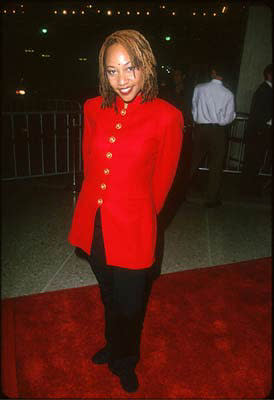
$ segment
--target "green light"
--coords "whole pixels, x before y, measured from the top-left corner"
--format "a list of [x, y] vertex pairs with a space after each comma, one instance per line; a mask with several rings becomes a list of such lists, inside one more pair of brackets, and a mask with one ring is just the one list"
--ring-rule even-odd
[[43, 34], [47, 34], [48, 33], [48, 29], [46, 28], [42, 28], [41, 31]]
[[172, 40], [171, 39], [171, 36], [165, 36], [165, 40], [168, 41]]

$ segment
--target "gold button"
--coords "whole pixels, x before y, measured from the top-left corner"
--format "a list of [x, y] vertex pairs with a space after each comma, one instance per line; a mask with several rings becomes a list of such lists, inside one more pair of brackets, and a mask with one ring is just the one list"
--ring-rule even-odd
[[111, 152], [107, 152], [106, 155], [107, 158], [110, 159], [112, 158], [112, 153]]
[[105, 190], [106, 188], [106, 184], [104, 183], [103, 182], [100, 186], [102, 190]]
[[97, 201], [98, 204], [101, 205], [103, 204], [103, 199], [99, 198]]
[[104, 168], [104, 174], [107, 175], [111, 172], [110, 171], [107, 167], [105, 170]]
[[113, 136], [112, 135], [109, 139], [110, 144], [111, 143], [114, 143], [116, 140], [117, 139]]
[[115, 127], [117, 128], [115, 129], [121, 129], [122, 125], [121, 123], [117, 123]]
[[121, 114], [122, 116], [126, 115], [126, 110], [124, 109], [121, 110]]

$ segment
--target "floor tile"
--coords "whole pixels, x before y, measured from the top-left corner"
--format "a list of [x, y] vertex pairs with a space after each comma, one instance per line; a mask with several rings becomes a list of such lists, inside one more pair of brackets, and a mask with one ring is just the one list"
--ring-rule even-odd
[[[71, 177], [59, 177], [12, 182], [5, 182], [2, 187], [2, 297], [12, 297], [62, 289], [89, 285], [97, 283], [87, 261], [76, 256], [74, 248], [67, 241], [75, 203], [71, 188]], [[244, 198], [238, 195], [236, 181], [238, 177], [228, 176], [224, 180], [225, 185], [223, 206], [209, 210], [203, 206], [203, 192], [205, 181], [200, 185], [189, 202], [183, 202], [166, 230], [162, 273], [205, 267], [270, 256], [272, 252], [271, 243], [271, 210], [269, 198]]]

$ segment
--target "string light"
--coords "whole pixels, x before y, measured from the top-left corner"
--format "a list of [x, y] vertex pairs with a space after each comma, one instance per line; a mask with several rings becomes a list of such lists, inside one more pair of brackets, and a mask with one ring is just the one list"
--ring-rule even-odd
[[25, 95], [26, 94], [25, 90], [21, 90], [23, 89], [19, 90], [16, 90], [16, 94], [19, 95]]
[[41, 57], [45, 58], [49, 58], [52, 57], [48, 54], [41, 54]]
[[[121, 15], [125, 13], [128, 16], [134, 14], [138, 16], [142, 14], [149, 16], [151, 15], [151, 11], [144, 11], [142, 12], [134, 10], [121, 10], [117, 11], [111, 10], [106, 10], [96, 9], [93, 11], [97, 11], [98, 14], [106, 13], [106, 15], [111, 16], [115, 14], [117, 15]], [[52, 10], [50, 11], [56, 15], [59, 14], [67, 15], [69, 13], [74, 15], [79, 13], [83, 16], [86, 12], [82, 10], [72, 10], [63, 9], [59, 10]], [[8, 13], [16, 14], [18, 10], [18, 12], [24, 13], [23, 9], [24, 5], [20, 3], [21, 10], [12, 9], [11, 11], [6, 9], [2, 10], [2, 14], [10, 14]], [[206, 12], [201, 10], [201, 15], [205, 16], [210, 15], [215, 17], [220, 15], [220, 11], [218, 12], [213, 12], [213, 10], [210, 12]], [[221, 14], [226, 14], [229, 8], [227, 5], [223, 5], [221, 9]], [[167, 11], [169, 15], [176, 16], [178, 9], [173, 11]], [[200, 13], [194, 10], [191, 15], [196, 16], [200, 14]], [[167, 9], [166, 5], [159, 5], [160, 9]], [[95, 6], [91, 4], [84, 6], [89, 9]]]

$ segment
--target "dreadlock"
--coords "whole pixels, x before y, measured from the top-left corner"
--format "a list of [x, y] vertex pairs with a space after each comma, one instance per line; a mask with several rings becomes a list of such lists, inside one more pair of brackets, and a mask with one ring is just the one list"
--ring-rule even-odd
[[149, 43], [142, 34], [135, 30], [121, 30], [113, 33], [106, 38], [100, 50], [99, 57], [99, 90], [103, 99], [102, 108], [107, 108], [112, 106], [116, 99], [116, 95], [109, 83], [105, 68], [106, 52], [109, 47], [114, 44], [120, 44], [125, 48], [129, 55], [133, 67], [134, 65], [137, 69], [141, 68], [143, 73], [144, 81], [142, 92], [142, 103], [150, 101], [157, 97], [158, 91], [156, 68], [156, 61]]

